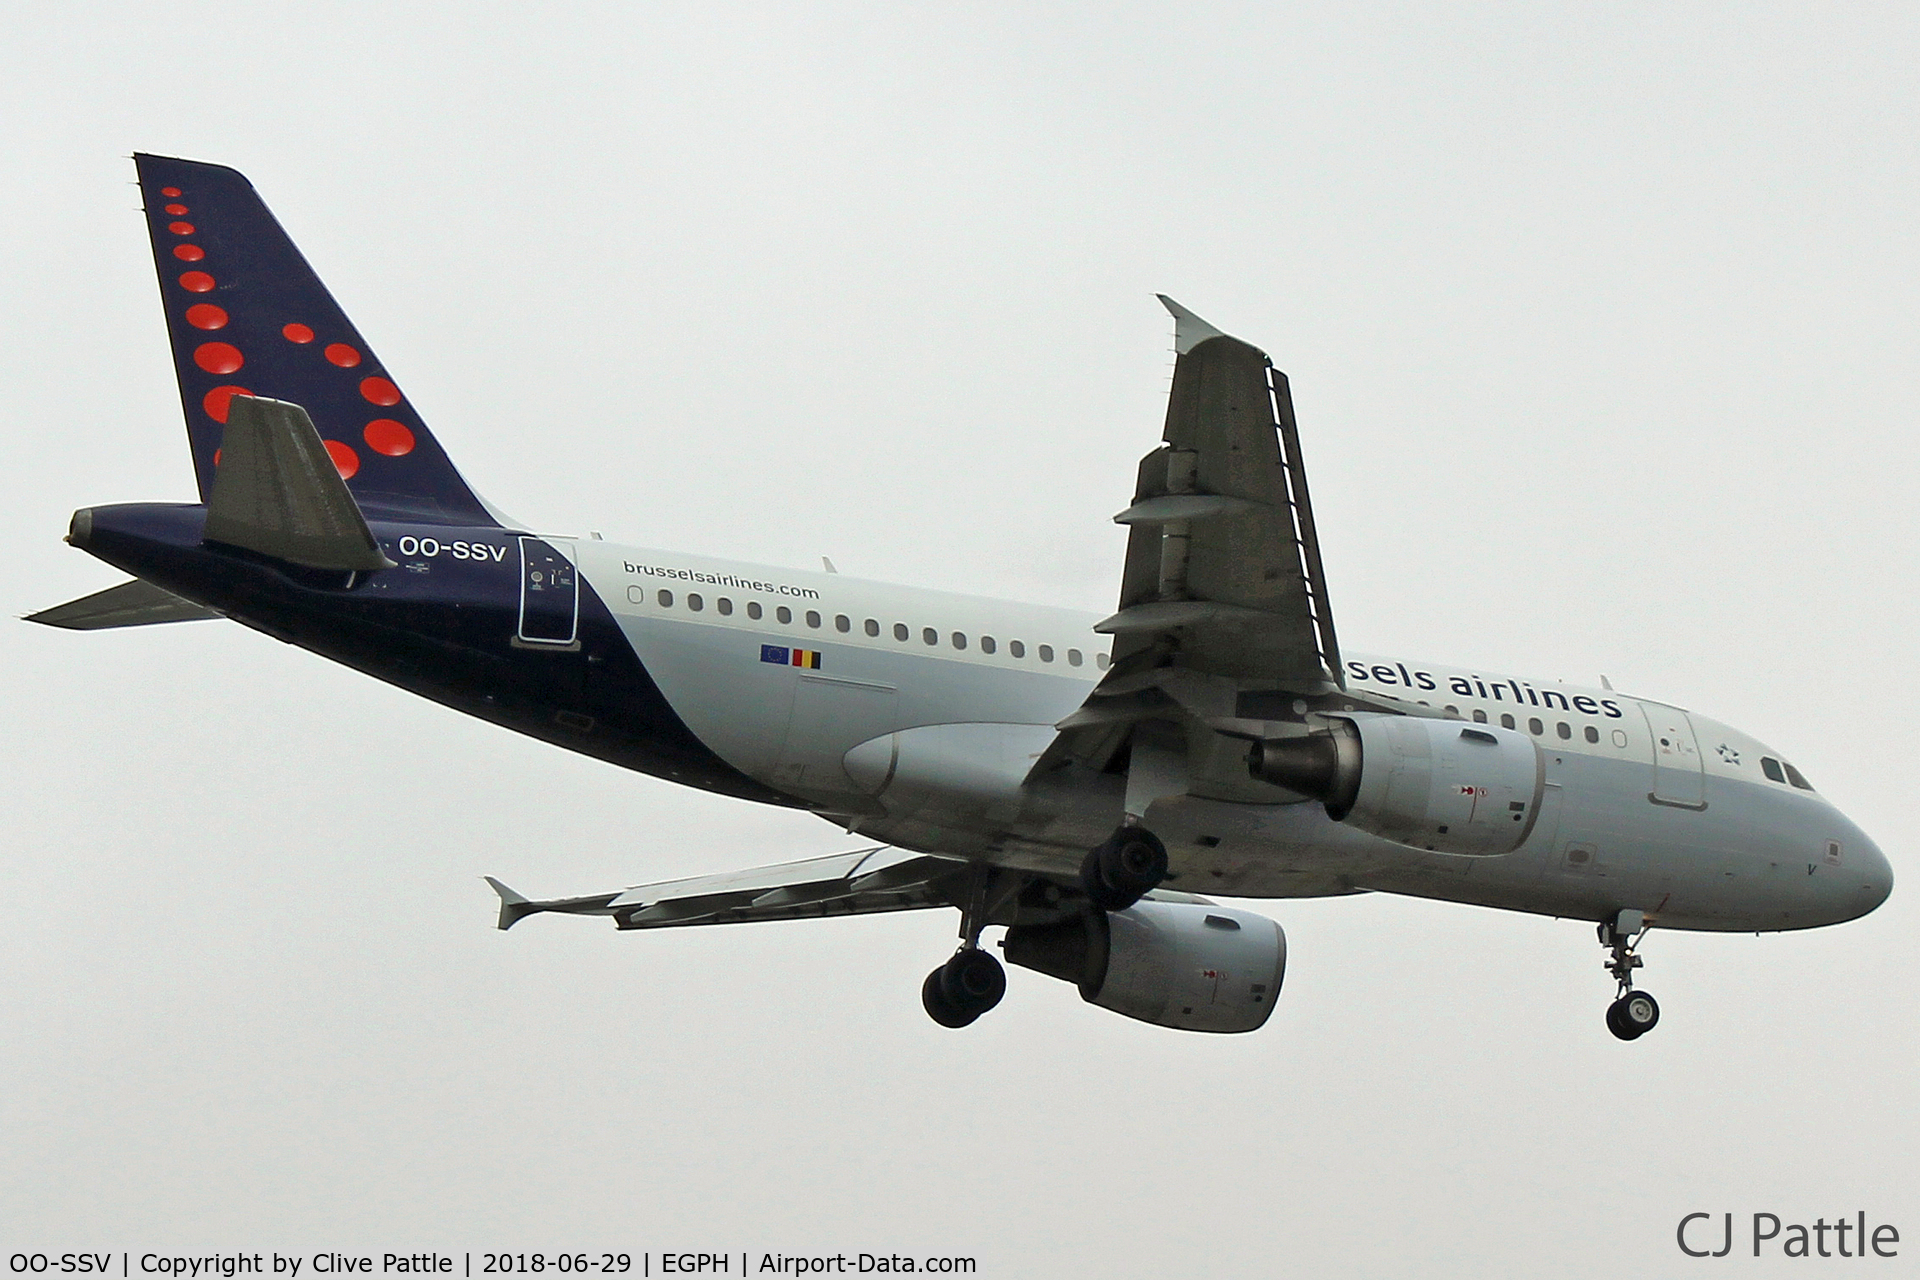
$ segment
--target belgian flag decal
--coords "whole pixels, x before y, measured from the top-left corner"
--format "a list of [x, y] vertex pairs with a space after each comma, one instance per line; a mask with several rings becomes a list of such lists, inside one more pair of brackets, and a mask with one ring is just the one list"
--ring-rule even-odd
[[772, 645], [761, 645], [760, 650], [760, 662], [816, 670], [821, 668], [821, 653], [818, 651]]

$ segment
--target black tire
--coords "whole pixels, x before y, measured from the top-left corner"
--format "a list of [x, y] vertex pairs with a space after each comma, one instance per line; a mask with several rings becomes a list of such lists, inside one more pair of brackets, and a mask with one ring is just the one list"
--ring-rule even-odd
[[1657, 1002], [1649, 993], [1634, 991], [1629, 993], [1618, 1003], [1621, 1010], [1619, 1017], [1621, 1023], [1632, 1030], [1635, 1039], [1647, 1033], [1659, 1023], [1660, 1010]]
[[978, 1014], [964, 1014], [947, 1000], [942, 983], [945, 965], [930, 972], [923, 983], [922, 995], [923, 1006], [930, 1017], [941, 1026], [953, 1029], [965, 1027], [975, 1020]]
[[1107, 911], [1125, 910], [1162, 882], [1168, 874], [1168, 859], [1164, 844], [1150, 831], [1141, 827], [1122, 827], [1088, 855], [1082, 866], [1082, 887], [1093, 902]]
[[977, 948], [968, 948], [958, 952], [937, 971], [943, 998], [949, 1006], [964, 1014], [972, 1021], [997, 1005], [1004, 996], [1007, 984], [1004, 968], [991, 954]]
[[1623, 1000], [1616, 1000], [1607, 1009], [1605, 1020], [1609, 1031], [1617, 1038], [1623, 1041], [1630, 1041], [1637, 1038], [1637, 1033], [1622, 1020]]

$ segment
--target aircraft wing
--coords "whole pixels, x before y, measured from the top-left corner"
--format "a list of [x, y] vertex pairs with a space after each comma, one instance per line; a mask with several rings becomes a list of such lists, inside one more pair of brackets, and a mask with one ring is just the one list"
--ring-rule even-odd
[[[1057, 726], [1062, 732], [1033, 771], [1041, 774], [1075, 759], [1102, 768], [1122, 750], [1143, 721], [1200, 725], [1229, 737], [1260, 738], [1262, 722], [1297, 718], [1297, 699], [1374, 703], [1346, 692], [1288, 383], [1260, 349], [1224, 334], [1163, 295], [1176, 322], [1176, 358], [1162, 445], [1141, 461], [1133, 503], [1114, 519], [1131, 529], [1117, 611], [1095, 628], [1114, 637], [1112, 665], [1084, 706]], [[1244, 776], [1235, 759], [1223, 772]]]
[[1095, 629], [1115, 636], [1114, 665], [1124, 672], [1169, 657], [1182, 668], [1316, 695], [1342, 687], [1341, 668], [1287, 379], [1259, 349], [1221, 333], [1168, 298], [1161, 298], [1176, 319], [1176, 359], [1162, 446], [1142, 460], [1133, 503], [1114, 520], [1131, 528], [1118, 611]]
[[[622, 930], [756, 922], [966, 906], [972, 901], [986, 923], [1011, 924], [1019, 896], [1032, 877], [977, 863], [884, 847], [874, 848], [739, 871], [636, 886], [611, 893], [545, 900], [528, 899], [493, 877], [485, 877], [501, 900], [497, 927], [505, 931], [529, 915], [543, 913], [607, 916]], [[1153, 900], [1208, 905], [1211, 900], [1181, 891], [1157, 889], [1145, 896]], [[1057, 894], [1040, 913], [1058, 904]]]
[[973, 869], [966, 862], [881, 847], [741, 871], [635, 886], [618, 892], [574, 898], [531, 901], [489, 876], [488, 881], [502, 899], [498, 927], [505, 930], [530, 914], [545, 912], [608, 916], [622, 930], [705, 924], [738, 923], [961, 906], [972, 888]]

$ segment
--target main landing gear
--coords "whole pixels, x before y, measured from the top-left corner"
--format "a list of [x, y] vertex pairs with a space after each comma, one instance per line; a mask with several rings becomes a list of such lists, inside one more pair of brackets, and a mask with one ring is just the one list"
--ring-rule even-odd
[[1618, 982], [1618, 996], [1606, 1012], [1606, 1023], [1612, 1034], [1624, 1041], [1634, 1040], [1656, 1027], [1660, 1016], [1659, 1004], [1649, 993], [1633, 990], [1633, 972], [1645, 964], [1635, 948], [1647, 931], [1643, 913], [1637, 910], [1622, 910], [1612, 920], [1603, 921], [1598, 928], [1599, 941], [1611, 951], [1605, 966]]
[[1082, 863], [1081, 880], [1083, 890], [1095, 905], [1107, 911], [1125, 910], [1162, 882], [1168, 874], [1168, 855], [1162, 842], [1145, 827], [1123, 825], [1103, 843], [1090, 851]]
[[[960, 933], [961, 944], [951, 958], [927, 975], [922, 988], [923, 1007], [931, 1018], [944, 1027], [956, 1029], [969, 1025], [1000, 1002], [1006, 992], [1006, 974], [998, 959], [980, 948], [979, 936], [994, 908], [989, 891], [998, 878], [991, 868], [976, 864], [962, 914]], [[1015, 881], [1000, 884], [1003, 895], [1018, 887]]]
[[[970, 1024], [1001, 1002], [1006, 990], [1006, 973], [998, 960], [979, 946], [980, 933], [989, 919], [1007, 920], [1002, 909], [1010, 907], [1027, 877], [976, 864], [962, 910], [959, 948], [946, 962], [928, 974], [922, 985], [923, 1008], [937, 1024], [956, 1029]], [[1168, 858], [1163, 842], [1142, 826], [1123, 826], [1086, 856], [1081, 867], [1081, 886], [1091, 903], [1102, 911], [1123, 911], [1167, 878]]]

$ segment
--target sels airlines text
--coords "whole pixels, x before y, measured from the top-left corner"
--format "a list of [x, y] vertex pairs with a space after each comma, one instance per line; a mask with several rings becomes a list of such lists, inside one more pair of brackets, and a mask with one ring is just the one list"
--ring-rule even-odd
[[1535, 688], [1528, 682], [1504, 677], [1486, 678], [1471, 674], [1451, 674], [1440, 676], [1425, 670], [1411, 670], [1403, 663], [1368, 663], [1348, 660], [1346, 666], [1350, 679], [1379, 685], [1404, 687], [1415, 691], [1442, 692], [1457, 696], [1559, 711], [1571, 711], [1586, 715], [1612, 719], [1624, 718], [1624, 712], [1615, 700], [1568, 694], [1556, 689]]

